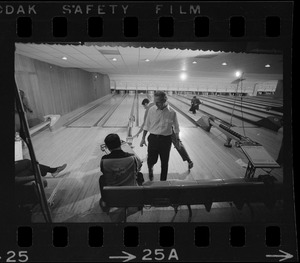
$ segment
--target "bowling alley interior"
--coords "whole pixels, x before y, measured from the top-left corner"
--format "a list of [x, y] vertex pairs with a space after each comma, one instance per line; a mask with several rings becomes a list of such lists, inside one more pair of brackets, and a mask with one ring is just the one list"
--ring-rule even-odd
[[[15, 73], [16, 95], [15, 122], [20, 121], [15, 136], [15, 164], [23, 160], [30, 160], [33, 179], [25, 184], [27, 192], [33, 193], [33, 198], [21, 197], [15, 199], [16, 220], [33, 223], [104, 223], [125, 222], [129, 223], [186, 222], [196, 223], [217, 222], [280, 222], [284, 216], [284, 183], [292, 176], [284, 161], [292, 158], [291, 151], [283, 146], [283, 135], [290, 136], [284, 128], [283, 114], [291, 114], [283, 108], [290, 103], [284, 100], [284, 94], [291, 89], [284, 80], [283, 55], [280, 50], [258, 42], [84, 42], [58, 43], [15, 43]], [[142, 134], [135, 136], [143, 124], [145, 111], [142, 101], [147, 98], [153, 103], [156, 91], [163, 91], [167, 97], [167, 106], [176, 113], [180, 131], [179, 137], [193, 164], [191, 168], [172, 144], [171, 148], [166, 181], [160, 181], [161, 163], [160, 157], [153, 168], [153, 181], [149, 178], [147, 145], [141, 146]], [[105, 137], [112, 133], [120, 135], [122, 150], [136, 155], [142, 162], [140, 170], [144, 179], [142, 183], [129, 185], [108, 185], [104, 187], [106, 207], [100, 205], [101, 194], [99, 184], [101, 158], [110, 152], [104, 144]], [[42, 176], [40, 165], [59, 168], [55, 174], [50, 172]], [[196, 97], [201, 102], [197, 109], [191, 111], [191, 101]]]

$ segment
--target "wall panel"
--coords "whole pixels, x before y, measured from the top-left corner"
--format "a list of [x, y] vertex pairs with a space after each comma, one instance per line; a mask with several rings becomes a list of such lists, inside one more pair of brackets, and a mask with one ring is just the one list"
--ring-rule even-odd
[[[93, 73], [75, 68], [64, 68], [16, 54], [15, 57], [15, 77], [18, 88], [23, 90], [26, 94], [30, 104], [34, 112], [28, 118], [43, 120], [43, 116], [50, 114], [58, 114], [63, 115], [83, 106], [110, 93], [110, 80], [108, 76], [98, 73]], [[96, 74], [98, 78], [94, 78]]]

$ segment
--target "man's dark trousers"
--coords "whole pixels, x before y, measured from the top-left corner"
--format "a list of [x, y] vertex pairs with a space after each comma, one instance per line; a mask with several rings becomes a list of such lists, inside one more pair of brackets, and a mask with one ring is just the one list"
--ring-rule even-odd
[[148, 167], [150, 170], [155, 165], [158, 159], [158, 156], [160, 156], [161, 164], [161, 175], [160, 180], [163, 181], [167, 180], [168, 169], [168, 165], [170, 152], [172, 142], [171, 135], [169, 136], [158, 135], [150, 134], [148, 137], [148, 157], [147, 161]]

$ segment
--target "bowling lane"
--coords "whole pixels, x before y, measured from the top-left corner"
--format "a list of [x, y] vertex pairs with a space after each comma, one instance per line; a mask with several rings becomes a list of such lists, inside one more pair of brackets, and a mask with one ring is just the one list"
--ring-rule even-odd
[[254, 104], [262, 105], [266, 106], [270, 106], [279, 107], [283, 106], [283, 99], [271, 97], [257, 96], [243, 96], [243, 101], [248, 101]]
[[174, 111], [177, 112], [177, 116], [179, 124], [180, 127], [189, 128], [193, 128], [198, 127], [193, 123], [180, 112], [173, 108]]
[[127, 127], [128, 125], [130, 115], [134, 101], [135, 97], [136, 96], [132, 94], [128, 94], [125, 98], [118, 106], [105, 122], [102, 125], [102, 127]]
[[69, 125], [69, 127], [91, 127], [96, 124], [95, 123], [109, 112], [115, 105], [120, 103], [124, 96], [120, 95], [115, 95], [108, 100], [104, 101], [97, 107]]
[[[232, 112], [232, 109], [234, 109], [234, 114], [238, 115], [242, 113], [244, 117], [250, 119], [259, 120], [268, 116], [270, 116], [270, 113], [265, 111], [260, 111], [260, 109], [259, 108], [244, 106], [240, 103], [242, 102], [235, 101], [231, 101], [231, 102], [219, 100], [212, 98], [205, 97], [201, 97], [202, 101], [207, 105], [211, 105], [212, 107], [216, 107], [221, 109], [225, 111]], [[193, 96], [189, 96], [188, 97], [191, 101], [192, 97]]]
[[[111, 128], [95, 127], [90, 129], [74, 128], [70, 129], [63, 127], [55, 131], [51, 132], [47, 129], [34, 136], [32, 140], [37, 158], [40, 163], [44, 163], [51, 166], [57, 166], [67, 162], [68, 165], [65, 171], [55, 179], [48, 174], [47, 179], [51, 187], [51, 180], [61, 180], [55, 188], [54, 205], [51, 209], [54, 222], [63, 222], [75, 220], [79, 223], [83, 215], [90, 215], [92, 211], [96, 211], [95, 221], [102, 222], [105, 215], [101, 210], [99, 206], [100, 193], [98, 181], [101, 174], [99, 164], [104, 153], [100, 150], [100, 144], [102, 144], [106, 135], [112, 132], [119, 134], [122, 140], [126, 140], [127, 134], [127, 128], [117, 127]], [[181, 128], [180, 137], [184, 145], [194, 164], [193, 169], [188, 174], [187, 162], [184, 162], [176, 150], [172, 145], [170, 154], [168, 179], [187, 180], [210, 179], [224, 179], [244, 177], [246, 168], [240, 165], [241, 161], [247, 164], [247, 160], [241, 149], [234, 146], [231, 148], [224, 147], [224, 139], [219, 136], [215, 136], [216, 129], [212, 128], [210, 133], [198, 128], [186, 128], [182, 123]], [[140, 147], [141, 134], [138, 139], [134, 139], [133, 144], [135, 153], [144, 161], [142, 168], [145, 180], [148, 181], [147, 154], [147, 147]], [[154, 167], [154, 180], [158, 181], [160, 177], [160, 159]], [[277, 174], [273, 175], [280, 181], [282, 181], [283, 173], [283, 169], [273, 169]], [[45, 188], [47, 198], [53, 195], [53, 187]], [[266, 173], [262, 170], [257, 168], [255, 176]], [[279, 152], [270, 152], [275, 159]], [[128, 112], [130, 112], [132, 105], [128, 105]], [[37, 219], [33, 222], [44, 222]], [[119, 112], [119, 115], [123, 116], [123, 112]], [[25, 158], [29, 156], [27, 151]], [[278, 151], [279, 147], [275, 149]]]
[[267, 103], [265, 105], [261, 104], [258, 104], [254, 102], [248, 102], [243, 99], [242, 101], [241, 98], [238, 97], [234, 98], [228, 98], [224, 96], [215, 96], [211, 95], [209, 96], [199, 96], [199, 98], [204, 100], [207, 99], [218, 102], [226, 103], [228, 105], [236, 105], [236, 107], [244, 109], [251, 109], [256, 111], [254, 112], [260, 112], [268, 114], [269, 115], [280, 116], [284, 115], [280, 112], [271, 110], [266, 111], [269, 106], [274, 106]]
[[[268, 151], [276, 159], [278, 154], [282, 139], [283, 134], [283, 130], [282, 128], [277, 132], [268, 129], [262, 128], [252, 125], [252, 126], [245, 122], [244, 127], [243, 125], [239, 126], [231, 127], [232, 130], [246, 137], [248, 137], [257, 142], [263, 145]], [[212, 128], [209, 133], [216, 138], [222, 138], [223, 144], [226, 140], [226, 136], [220, 131], [218, 129]], [[175, 105], [182, 110], [186, 109], [186, 104], [183, 103], [169, 96], [169, 101]], [[190, 116], [196, 120], [200, 119], [202, 115], [206, 115], [197, 110], [196, 115], [190, 114]], [[237, 119], [233, 118], [233, 124], [236, 124], [236, 120]], [[216, 113], [215, 115], [221, 118], [220, 115]], [[200, 109], [204, 106], [201, 104]]]
[[[208, 113], [219, 118], [224, 121], [230, 123], [235, 126], [242, 127], [257, 127], [257, 125], [247, 122], [247, 120], [236, 118], [238, 117], [232, 116], [231, 118], [231, 114], [232, 110], [230, 111], [229, 109], [225, 109], [225, 112], [222, 112], [217, 109], [213, 109], [207, 106], [205, 106], [209, 104], [205, 102], [205, 104], [201, 104], [199, 107], [199, 111], [196, 111], [196, 114], [194, 115], [190, 112], [189, 111], [190, 116], [196, 120], [198, 120], [201, 116], [205, 115], [207, 115], [201, 111], [203, 111]], [[190, 100], [191, 99], [180, 96], [173, 96], [173, 98], [176, 98], [177, 104], [175, 105], [182, 105], [179, 107], [182, 107], [187, 113], [190, 107]], [[234, 111], [234, 115], [236, 115], [241, 118], [246, 118], [246, 114], [239, 113], [241, 114], [239, 115], [236, 114], [237, 111]], [[256, 118], [256, 120], [253, 120], [253, 118], [248, 118], [254, 121], [258, 121], [259, 119], [260, 118]], [[221, 109], [220, 105], [217, 107]]]

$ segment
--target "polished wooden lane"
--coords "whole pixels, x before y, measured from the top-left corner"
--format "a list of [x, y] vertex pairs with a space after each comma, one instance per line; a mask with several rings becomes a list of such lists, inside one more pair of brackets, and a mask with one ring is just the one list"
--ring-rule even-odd
[[277, 97], [276, 97], [273, 95], [264, 95], [260, 96], [259, 95], [255, 96], [243, 96], [243, 100], [249, 101], [255, 103], [260, 103], [264, 105], [271, 106], [282, 106], [283, 102], [283, 98]]
[[104, 101], [99, 105], [91, 111], [81, 117], [80, 118], [69, 125], [71, 127], [90, 126], [94, 126], [97, 121], [101, 119], [104, 115], [108, 113], [110, 109], [121, 102], [122, 98], [123, 97], [119, 95], [115, 95], [110, 99]]
[[[230, 102], [217, 99], [207, 98], [201, 100], [207, 105], [215, 106], [221, 109], [227, 110], [231, 111], [230, 110], [234, 109], [234, 113], [240, 113], [242, 112], [245, 119], [250, 117], [251, 119], [256, 120], [269, 116], [274, 114], [267, 111], [265, 106], [265, 110], [259, 110], [261, 109], [256, 106], [252, 105], [252, 107], [244, 105], [243, 103], [236, 101], [232, 101]], [[279, 116], [279, 114], [274, 115]], [[281, 114], [280, 114], [281, 117], [283, 115]]]
[[[264, 146], [265, 148], [270, 154], [275, 161], [277, 159], [281, 145], [283, 136], [283, 128], [280, 128], [277, 132], [261, 127], [256, 126], [252, 126], [247, 123], [242, 123], [242, 126], [232, 127], [231, 129], [246, 137], [248, 137]], [[210, 131], [213, 140], [219, 141], [220, 145], [226, 141], [226, 136], [220, 131], [214, 128], [213, 127]], [[180, 108], [183, 112], [186, 108], [186, 104], [183, 103], [171, 97], [169, 97], [170, 102], [176, 103], [176, 107]], [[283, 176], [282, 168], [278, 169], [277, 168], [272, 171], [273, 175], [277, 177], [278, 180], [282, 180]], [[196, 111], [196, 115], [191, 114], [190, 116], [195, 120], [199, 119], [206, 114], [202, 114], [200, 108], [200, 111]], [[211, 111], [210, 112], [208, 108], [209, 113], [213, 114], [218, 117], [222, 119], [224, 113], [219, 113], [216, 111]], [[261, 169], [257, 169], [256, 174], [266, 173]], [[247, 160], [243, 154], [241, 154], [241, 159], [247, 163]], [[240, 148], [236, 148], [234, 145], [235, 150], [241, 152]], [[235, 119], [233, 119], [233, 123], [236, 124]], [[201, 105], [202, 108], [205, 105]]]
[[[100, 127], [80, 128], [74, 127], [70, 128], [62, 127], [52, 132], [46, 130], [39, 133], [32, 138], [37, 160], [42, 163], [52, 166], [57, 166], [67, 162], [67, 168], [55, 179], [47, 175], [49, 185], [53, 180], [54, 187], [45, 188], [47, 197], [53, 195], [53, 190], [56, 194], [53, 198], [54, 203], [51, 209], [53, 222], [110, 222], [119, 220], [120, 214], [117, 209], [108, 216], [99, 207], [100, 192], [98, 182], [100, 175], [99, 163], [103, 153], [100, 148], [106, 135], [112, 132], [117, 132], [124, 141], [127, 136], [127, 129], [120, 127], [120, 120], [109, 119], [111, 127]], [[240, 149], [224, 147], [224, 140], [221, 133], [215, 132], [207, 132], [189, 123], [179, 112], [178, 117], [181, 129], [180, 137], [194, 163], [194, 168], [188, 174], [187, 163], [183, 161], [174, 147], [171, 148], [168, 179], [191, 180], [220, 178], [222, 179], [244, 177], [245, 169], [238, 160], [247, 161]], [[167, 222], [174, 214], [173, 210], [168, 208], [161, 209], [151, 208], [152, 213], [134, 213], [128, 218], [128, 222]], [[146, 180], [148, 180], [148, 174], [146, 161], [147, 147], [139, 147], [141, 135], [133, 141], [133, 150], [144, 160], [142, 171]], [[128, 122], [127, 113], [131, 111], [133, 101], [133, 97], [125, 103], [121, 113], [116, 109], [114, 118], [119, 115]], [[212, 220], [222, 220], [222, 211], [231, 211], [235, 209], [225, 204], [214, 204], [215, 212], [219, 210], [217, 219], [212, 215]], [[199, 212], [194, 214], [192, 221], [200, 223], [203, 219], [202, 215], [203, 206], [201, 206]], [[154, 180], [159, 180], [160, 174], [160, 160], [154, 167]], [[37, 209], [33, 218], [33, 222], [43, 222], [43, 218]], [[186, 216], [178, 216], [175, 221], [186, 221]], [[234, 216], [228, 219], [226, 214], [223, 220], [237, 220]], [[92, 111], [85, 114], [85, 118], [89, 118], [89, 114], [93, 115], [96, 113]], [[186, 207], [181, 207], [182, 215], [187, 213]], [[111, 102], [106, 104], [107, 111], [114, 99], [110, 98]], [[134, 125], [133, 135], [139, 128]], [[139, 106], [141, 110], [143, 116], [144, 111], [143, 107]], [[28, 153], [25, 149], [25, 157], [28, 157]]]
[[[232, 118], [232, 123], [236, 126], [231, 128], [233, 130], [239, 133], [244, 136], [249, 137], [253, 140], [261, 143], [271, 149], [273, 148], [273, 145], [275, 145], [275, 151], [279, 150], [277, 146], [281, 147], [280, 146], [283, 134], [282, 131], [283, 128], [279, 129], [278, 132], [258, 126], [250, 125], [246, 122], [240, 121], [242, 123], [238, 123], [236, 118]], [[174, 103], [181, 111], [186, 111], [186, 104], [173, 98], [169, 98], [170, 102]], [[212, 111], [208, 109], [204, 109], [209, 113], [223, 120], [229, 120], [229, 117], [224, 116], [224, 113], [221, 113], [215, 110]], [[197, 111], [195, 115], [191, 114], [190, 113], [190, 117], [196, 120], [200, 119], [205, 114], [201, 112], [201, 109], [206, 105], [200, 105], [200, 111]], [[214, 132], [214, 129], [211, 129], [211, 132]], [[253, 120], [255, 119], [250, 119]]]
[[242, 99], [238, 97], [232, 98], [228, 98], [224, 96], [201, 96], [200, 99], [209, 99], [212, 101], [219, 101], [226, 104], [231, 106], [236, 105], [234, 106], [238, 109], [236, 110], [247, 109], [252, 109], [256, 111], [254, 112], [259, 112], [266, 113], [270, 115], [278, 116], [279, 117], [283, 115], [283, 113], [277, 111], [269, 110], [268, 106], [269, 107], [279, 107], [283, 105], [281, 104], [280, 106], [268, 103], [265, 104], [253, 102], [253, 101], [250, 102], [246, 100]]
[[129, 94], [127, 94], [127, 95], [123, 101], [119, 104], [115, 111], [111, 114], [109, 118], [103, 125], [103, 127], [127, 127], [129, 120], [130, 115], [133, 104], [134, 103], [135, 95]]
[[[200, 110], [203, 110], [207, 112], [214, 112], [213, 115], [219, 116], [223, 120], [236, 126], [240, 126], [244, 124], [245, 122], [248, 127], [252, 127], [256, 126], [256, 122], [262, 119], [262, 116], [260, 115], [249, 113], [249, 109], [248, 111], [244, 109], [242, 111], [237, 107], [233, 105], [230, 107], [220, 103], [212, 101], [206, 100], [204, 100], [204, 104], [201, 104], [199, 107]], [[186, 103], [190, 103], [191, 99], [187, 97], [181, 97], [180, 100]]]
[[[230, 113], [229, 115], [228, 111], [224, 112], [220, 112], [217, 108], [213, 109], [202, 103], [199, 107], [199, 111], [196, 111], [196, 114], [191, 114], [193, 113], [189, 112], [190, 106], [190, 100], [181, 96], [172, 95], [174, 96], [169, 96], [169, 101], [174, 104], [182, 111], [187, 113], [191, 115], [190, 116], [196, 120], [200, 119], [204, 114], [205, 116], [207, 112], [208, 113], [212, 115], [217, 116], [221, 119], [229, 123], [231, 122], [233, 125], [238, 126], [242, 125], [242, 121], [238, 119], [235, 118], [231, 118]], [[257, 126], [252, 124], [247, 123], [247, 127], [250, 127]]]

